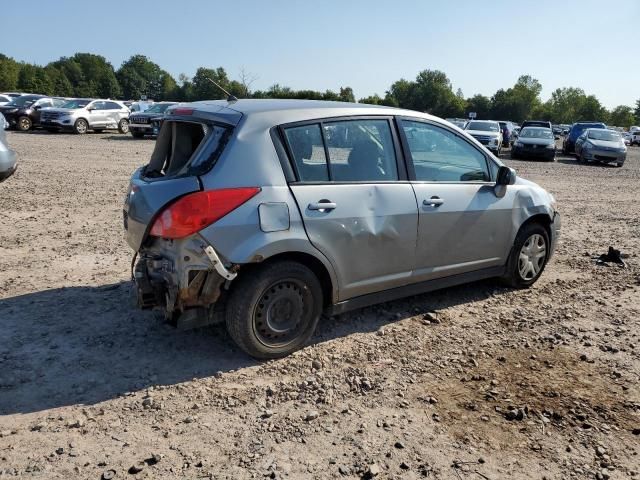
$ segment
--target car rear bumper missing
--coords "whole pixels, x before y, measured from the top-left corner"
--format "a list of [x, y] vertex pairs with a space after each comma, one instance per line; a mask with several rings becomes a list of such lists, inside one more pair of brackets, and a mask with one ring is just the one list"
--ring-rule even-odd
[[208, 313], [212, 306], [220, 299], [225, 283], [233, 280], [237, 275], [234, 268], [228, 269], [213, 248], [196, 235], [187, 239], [179, 240], [156, 239], [150, 247], [141, 249], [139, 259], [135, 265], [133, 275], [136, 287], [137, 303], [140, 308], [162, 310], [167, 320], [175, 321], [179, 328], [188, 328], [205, 325], [211, 322]]

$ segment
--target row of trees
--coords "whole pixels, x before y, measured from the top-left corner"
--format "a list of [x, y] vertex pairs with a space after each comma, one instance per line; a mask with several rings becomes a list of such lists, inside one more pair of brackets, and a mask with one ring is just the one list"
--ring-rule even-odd
[[[41, 66], [17, 61], [0, 53], [0, 91], [27, 91], [60, 96], [138, 99], [143, 95], [156, 100], [189, 101], [224, 98], [224, 94], [207, 79], [211, 78], [238, 98], [283, 98], [329, 100], [355, 102], [355, 95], [351, 87], [341, 87], [338, 92], [332, 91], [296, 90], [276, 84], [264, 91], [250, 89], [256, 77], [242, 71], [237, 79], [230, 79], [224, 68], [198, 68], [193, 77], [182, 74], [176, 80], [166, 71], [143, 55], [133, 55], [116, 70], [103, 56], [87, 53], [78, 53]], [[542, 87], [539, 81], [529, 75], [522, 75], [512, 87], [498, 90], [490, 97], [478, 94], [466, 99], [461, 90], [454, 91], [452, 84], [445, 73], [435, 70], [423, 70], [413, 81], [401, 79], [393, 83], [383, 97], [375, 95], [359, 99], [361, 103], [394, 106], [427, 112], [442, 117], [466, 117], [469, 112], [476, 112], [478, 118], [507, 119], [520, 122], [528, 118], [546, 119], [556, 123], [570, 123], [581, 120], [597, 120], [623, 127], [640, 124], [640, 99], [636, 103], [635, 108], [625, 105], [617, 106], [609, 112], [594, 95], [587, 95], [581, 88], [569, 87], [556, 89], [545, 103], [540, 98]]]

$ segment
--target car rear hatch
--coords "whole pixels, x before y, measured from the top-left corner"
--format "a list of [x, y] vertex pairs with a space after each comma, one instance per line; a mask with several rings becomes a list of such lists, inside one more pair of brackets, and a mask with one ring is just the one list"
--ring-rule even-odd
[[154, 220], [165, 207], [179, 198], [202, 189], [199, 176], [211, 170], [222, 153], [233, 130], [240, 120], [242, 114], [226, 107], [224, 102], [197, 103], [180, 105], [170, 108], [166, 113], [149, 163], [135, 171], [131, 178], [123, 210], [125, 234], [127, 242], [135, 251], [139, 251], [143, 245]]

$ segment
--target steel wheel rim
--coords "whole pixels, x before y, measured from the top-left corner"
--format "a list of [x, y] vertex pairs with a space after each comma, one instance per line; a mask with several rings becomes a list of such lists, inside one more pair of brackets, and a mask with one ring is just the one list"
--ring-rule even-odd
[[276, 281], [263, 292], [254, 308], [253, 319], [253, 328], [257, 338], [262, 344], [268, 347], [281, 347], [294, 341], [307, 328], [310, 317], [311, 293], [305, 284], [299, 280], [290, 278]]
[[525, 242], [522, 247], [519, 255], [518, 268], [520, 276], [523, 280], [527, 281], [535, 279], [541, 272], [545, 262], [547, 253], [547, 247], [546, 242], [543, 236], [539, 234], [532, 234]]

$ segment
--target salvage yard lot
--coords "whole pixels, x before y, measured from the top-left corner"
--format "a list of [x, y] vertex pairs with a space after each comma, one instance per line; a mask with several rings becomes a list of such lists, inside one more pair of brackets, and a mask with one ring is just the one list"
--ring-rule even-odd
[[[58, 135], [8, 133], [8, 142], [20, 155], [18, 172], [0, 188], [0, 477], [39, 478], [96, 478], [113, 469], [118, 478], [470, 478], [640, 478], [640, 147], [631, 147], [624, 168], [577, 164], [573, 158], [558, 156], [556, 163], [505, 160], [520, 174], [556, 195], [564, 228], [558, 250], [539, 282], [529, 290], [513, 291], [488, 281], [391, 302], [322, 321], [312, 345], [285, 359], [260, 364], [236, 349], [221, 326], [181, 333], [129, 305], [129, 272], [132, 253], [122, 236], [122, 204], [131, 172], [147, 161], [155, 143], [119, 134]], [[626, 269], [597, 265], [594, 259], [612, 245], [628, 255]], [[130, 467], [146, 460], [138, 473], [128, 473]]]

